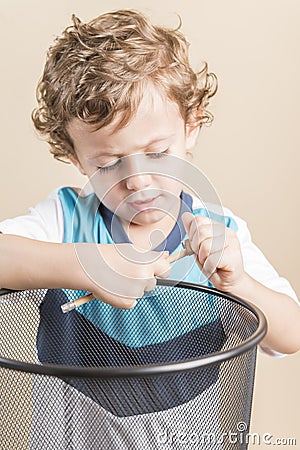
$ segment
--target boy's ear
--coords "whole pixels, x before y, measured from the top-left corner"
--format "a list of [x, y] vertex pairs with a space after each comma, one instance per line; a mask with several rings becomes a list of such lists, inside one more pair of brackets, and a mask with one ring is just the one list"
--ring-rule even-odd
[[194, 146], [198, 137], [201, 126], [199, 124], [197, 125], [190, 123], [191, 124], [186, 124], [185, 129], [185, 146], [187, 151], [190, 151]]
[[77, 168], [81, 173], [81, 174], [86, 175], [86, 174], [80, 163], [75, 155], [68, 155], [68, 157], [72, 164], [76, 166]]

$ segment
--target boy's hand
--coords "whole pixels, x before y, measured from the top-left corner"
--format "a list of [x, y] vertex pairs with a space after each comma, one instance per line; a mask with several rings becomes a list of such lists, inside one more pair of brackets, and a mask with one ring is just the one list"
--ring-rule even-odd
[[182, 215], [182, 219], [191, 244], [192, 249], [196, 256], [197, 264], [203, 273], [217, 289], [229, 292], [234, 290], [234, 287], [241, 283], [245, 274], [243, 264], [243, 260], [239, 241], [235, 232], [231, 229], [222, 224], [213, 221], [207, 217], [203, 216], [194, 216], [192, 213], [186, 212]]
[[156, 276], [163, 277], [168, 277], [170, 273], [171, 268], [167, 258], [168, 253], [151, 251], [140, 251], [130, 244], [97, 244], [76, 243], [75, 246], [77, 258], [83, 269], [81, 276], [81, 288], [92, 292], [96, 298], [117, 308], [129, 309], [135, 306], [136, 299], [143, 296], [144, 292], [154, 289], [156, 285]]

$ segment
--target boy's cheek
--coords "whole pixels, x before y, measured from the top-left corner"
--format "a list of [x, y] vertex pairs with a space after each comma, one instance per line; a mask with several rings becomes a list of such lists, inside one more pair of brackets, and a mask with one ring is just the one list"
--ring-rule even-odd
[[68, 155], [68, 157], [71, 162], [79, 171], [82, 175], [86, 176], [88, 175], [86, 171], [75, 155]]
[[98, 171], [92, 175], [89, 179], [95, 193], [100, 201], [104, 203], [110, 202], [119, 194], [117, 194], [120, 190], [114, 181], [110, 179], [107, 178], [109, 177], [103, 177]]

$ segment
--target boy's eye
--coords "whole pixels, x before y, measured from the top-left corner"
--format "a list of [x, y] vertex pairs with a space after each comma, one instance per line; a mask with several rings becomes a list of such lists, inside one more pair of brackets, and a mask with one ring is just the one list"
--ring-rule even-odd
[[166, 155], [167, 154], [169, 149], [167, 149], [161, 152], [150, 152], [146, 154], [151, 158], [157, 159], [162, 157]]
[[121, 163], [121, 159], [118, 159], [113, 162], [101, 167], [97, 167], [100, 173], [105, 173], [112, 170], [116, 169]]
[[[108, 163], [108, 164], [104, 166], [98, 167], [97, 168], [100, 173], [106, 173], [115, 169], [119, 167], [122, 162], [122, 159], [124, 158], [120, 158], [110, 163]], [[145, 155], [153, 159], [157, 159], [162, 157], [166, 155], [167, 154], [169, 149], [167, 149], [161, 152], [149, 152]]]

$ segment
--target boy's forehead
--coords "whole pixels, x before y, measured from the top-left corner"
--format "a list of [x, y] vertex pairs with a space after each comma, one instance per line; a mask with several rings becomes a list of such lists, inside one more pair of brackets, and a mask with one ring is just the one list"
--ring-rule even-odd
[[89, 124], [77, 118], [73, 118], [68, 125], [68, 131], [75, 145], [80, 145], [84, 143], [85, 145], [92, 144], [97, 140], [101, 139], [102, 145], [112, 149], [119, 141], [128, 140], [137, 140], [137, 144], [141, 144], [157, 140], [162, 140], [177, 131], [180, 123], [182, 124], [183, 120], [180, 114], [178, 105], [164, 96], [157, 90], [151, 90], [146, 92], [139, 105], [136, 113], [132, 118], [127, 125], [122, 128], [118, 128], [118, 124], [122, 113], [118, 113], [111, 123], [99, 129], [94, 125]]

